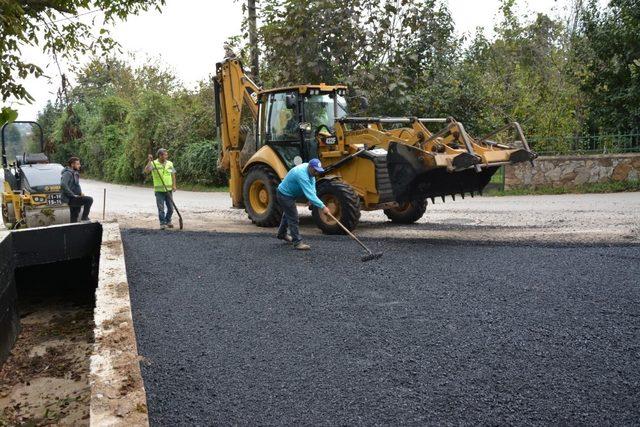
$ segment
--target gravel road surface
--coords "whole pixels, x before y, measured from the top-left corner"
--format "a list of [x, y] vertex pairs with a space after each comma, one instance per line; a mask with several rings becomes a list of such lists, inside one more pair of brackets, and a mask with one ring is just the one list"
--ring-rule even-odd
[[636, 424], [640, 417], [640, 246], [479, 244], [467, 242], [414, 239], [367, 240], [375, 249], [386, 252], [381, 260], [362, 264], [358, 247], [344, 237], [310, 237], [313, 251], [303, 254], [266, 235], [194, 232], [164, 233], [159, 231], [128, 229], [123, 236], [139, 352], [146, 360], [143, 371], [152, 425], [306, 424], [321, 425], [369, 424]]
[[[381, 211], [363, 212], [358, 232], [362, 237], [429, 238], [445, 242], [451, 240], [464, 240], [478, 242], [532, 242], [599, 243], [614, 244], [634, 242], [640, 244], [640, 192], [630, 193], [535, 196], [457, 198], [455, 202], [448, 198], [445, 204], [439, 200], [428, 206], [426, 215], [414, 225], [399, 227], [393, 226]], [[114, 184], [82, 179], [82, 186], [85, 193], [94, 197], [92, 218], [102, 220], [103, 190], [106, 189], [106, 220], [119, 220], [121, 227], [142, 228], [158, 228], [158, 223], [154, 197], [150, 188]], [[184, 218], [186, 230], [252, 233], [273, 233], [273, 229], [260, 229], [252, 224], [243, 209], [231, 209], [230, 196], [225, 192], [203, 192], [177, 191], [175, 200]], [[320, 232], [313, 222], [308, 208], [299, 207], [302, 234], [320, 236]], [[0, 235], [4, 228], [0, 223]]]
[[[609, 243], [640, 242], [640, 192], [632, 193], [532, 196], [458, 198], [453, 202], [449, 196], [444, 204], [439, 200], [428, 206], [426, 215], [414, 225], [400, 227], [392, 226], [381, 211], [364, 212], [358, 230], [359, 235], [370, 237], [385, 237], [430, 238], [444, 241], [459, 240], [512, 242], [517, 241], [584, 243], [602, 242]], [[174, 197], [183, 216], [186, 229], [191, 230], [222, 231], [230, 232], [273, 233], [273, 229], [261, 229], [252, 225], [243, 209], [232, 209], [228, 193], [197, 192], [178, 191]], [[83, 191], [95, 198], [93, 218], [101, 218], [103, 189], [107, 188], [106, 219], [117, 219], [123, 227], [158, 228], [155, 201], [151, 188], [118, 185], [86, 180], [82, 180]], [[300, 206], [303, 235], [317, 235], [321, 233], [312, 221], [309, 210]]]

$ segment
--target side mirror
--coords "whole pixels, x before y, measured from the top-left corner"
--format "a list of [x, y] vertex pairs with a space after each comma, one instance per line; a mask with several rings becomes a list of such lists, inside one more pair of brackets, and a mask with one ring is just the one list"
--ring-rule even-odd
[[287, 109], [295, 109], [297, 105], [297, 97], [293, 94], [287, 94], [285, 98], [285, 104]]

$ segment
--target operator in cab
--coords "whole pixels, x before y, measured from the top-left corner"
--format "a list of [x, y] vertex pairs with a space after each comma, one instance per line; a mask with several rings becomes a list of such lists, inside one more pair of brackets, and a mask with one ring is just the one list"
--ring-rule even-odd
[[320, 209], [327, 215], [331, 212], [318, 197], [316, 191], [316, 177], [324, 172], [320, 160], [314, 158], [307, 163], [303, 163], [291, 169], [277, 188], [277, 200], [283, 211], [283, 215], [277, 235], [278, 239], [293, 243], [294, 248], [298, 250], [309, 250], [310, 246], [302, 242], [298, 226], [299, 220], [296, 203], [296, 199], [302, 197], [306, 197], [311, 204]]

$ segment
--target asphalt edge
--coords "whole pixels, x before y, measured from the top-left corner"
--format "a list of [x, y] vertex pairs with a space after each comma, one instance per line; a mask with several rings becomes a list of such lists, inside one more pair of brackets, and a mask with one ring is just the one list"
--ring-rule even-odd
[[94, 346], [90, 361], [89, 381], [91, 389], [90, 412], [90, 426], [148, 426], [147, 399], [140, 368], [141, 358], [138, 353], [133, 323], [123, 247], [118, 222], [104, 223], [99, 265], [99, 274], [94, 315]]

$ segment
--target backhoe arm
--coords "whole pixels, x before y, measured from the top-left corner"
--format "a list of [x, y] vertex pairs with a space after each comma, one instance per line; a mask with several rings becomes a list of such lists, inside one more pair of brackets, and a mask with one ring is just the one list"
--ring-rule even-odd
[[216, 76], [214, 80], [217, 134], [221, 141], [218, 164], [219, 169], [230, 172], [230, 191], [234, 207], [240, 207], [242, 203], [242, 179], [239, 161], [240, 143], [240, 134], [243, 102], [247, 107], [256, 121], [258, 113], [258, 93], [260, 89], [245, 73], [239, 60], [235, 58], [226, 58], [223, 62], [216, 64]]

